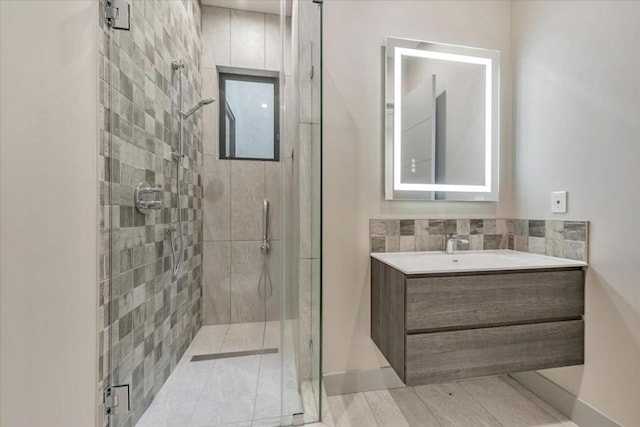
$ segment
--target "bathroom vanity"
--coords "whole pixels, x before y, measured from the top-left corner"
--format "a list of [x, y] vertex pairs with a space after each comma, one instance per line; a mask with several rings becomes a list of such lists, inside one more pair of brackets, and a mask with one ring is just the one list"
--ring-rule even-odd
[[439, 252], [378, 253], [371, 254], [371, 337], [403, 382], [410, 386], [515, 372], [582, 364], [584, 360], [584, 288], [586, 263], [582, 262], [507, 250], [494, 251], [467, 251], [450, 255]]

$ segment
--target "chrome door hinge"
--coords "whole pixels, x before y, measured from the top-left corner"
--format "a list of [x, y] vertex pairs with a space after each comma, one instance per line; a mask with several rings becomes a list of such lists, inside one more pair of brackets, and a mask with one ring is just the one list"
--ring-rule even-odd
[[131, 6], [129, 0], [108, 0], [105, 9], [105, 19], [107, 24], [113, 29], [126, 30], [130, 30], [130, 20]]
[[123, 414], [129, 412], [130, 408], [130, 397], [129, 384], [124, 385], [120, 385], [107, 388], [104, 393], [104, 407], [107, 414]]

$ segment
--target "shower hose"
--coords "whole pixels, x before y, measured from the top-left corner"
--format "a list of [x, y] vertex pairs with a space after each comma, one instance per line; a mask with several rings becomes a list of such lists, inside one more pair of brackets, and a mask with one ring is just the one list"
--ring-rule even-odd
[[[273, 285], [268, 266], [268, 255], [269, 251], [264, 249], [262, 246], [262, 255], [263, 263], [257, 289], [260, 299], [265, 300], [271, 297], [273, 292]], [[262, 291], [262, 284], [264, 281], [264, 294]]]

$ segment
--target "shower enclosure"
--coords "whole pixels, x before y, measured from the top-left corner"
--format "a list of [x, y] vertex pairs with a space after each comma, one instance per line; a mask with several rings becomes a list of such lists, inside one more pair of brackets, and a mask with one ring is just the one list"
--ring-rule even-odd
[[101, 181], [101, 200], [103, 207], [100, 291], [100, 349], [98, 393], [103, 397], [104, 426], [134, 426], [299, 425], [320, 420], [321, 408], [321, 36], [322, 1], [314, 0], [264, 0], [255, 11], [245, 2], [206, 0], [101, 0], [100, 97], [102, 115], [100, 160], [105, 165]]

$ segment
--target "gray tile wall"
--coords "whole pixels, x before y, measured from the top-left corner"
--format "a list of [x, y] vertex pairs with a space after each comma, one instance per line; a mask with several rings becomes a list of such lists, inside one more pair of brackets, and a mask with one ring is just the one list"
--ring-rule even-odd
[[[204, 112], [204, 170], [203, 195], [204, 235], [203, 324], [214, 324], [254, 322], [280, 319], [280, 196], [282, 162], [227, 160], [219, 159], [218, 130], [219, 102]], [[277, 71], [281, 69], [280, 16], [216, 7], [202, 6], [203, 43], [203, 96], [219, 99], [217, 66], [236, 67]], [[265, 198], [270, 202], [269, 231], [272, 249], [265, 270], [260, 249], [262, 234], [262, 203]]]
[[460, 237], [469, 240], [470, 244], [457, 243], [457, 250], [476, 250], [509, 249], [546, 255], [586, 261], [588, 254], [588, 221], [510, 219], [370, 219], [370, 247], [372, 252], [440, 251], [445, 249], [447, 235], [455, 233]]
[[[189, 105], [199, 100], [202, 84], [200, 70], [201, 45], [200, 6], [197, 0], [173, 1], [133, 0], [130, 31], [111, 31], [103, 25], [104, 9], [100, 1], [100, 112], [101, 212], [100, 325], [99, 394], [108, 384], [130, 384], [132, 412], [114, 418], [116, 426], [133, 426], [148, 406], [181, 357], [201, 324], [202, 228], [202, 165], [201, 114], [195, 114], [185, 125], [185, 151], [187, 155], [180, 173], [182, 184], [180, 196], [176, 190], [176, 166], [171, 157], [171, 150], [177, 146], [177, 121], [173, 120], [177, 99], [177, 80], [172, 84], [171, 61], [181, 58], [186, 64], [183, 84], [184, 104]], [[181, 198], [185, 236], [184, 263], [177, 280], [173, 280], [171, 272], [171, 247], [166, 235], [166, 225], [178, 221], [177, 197]], [[163, 187], [164, 208], [149, 215], [138, 214], [133, 205], [133, 189], [142, 180]]]
[[514, 233], [514, 249], [521, 251], [577, 260], [588, 261], [588, 221], [532, 220], [522, 219], [516, 221]]

